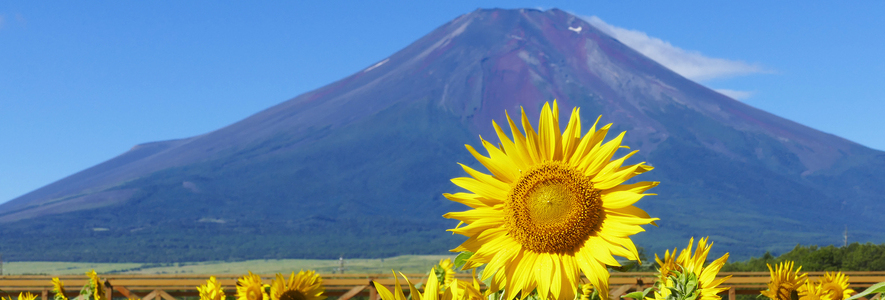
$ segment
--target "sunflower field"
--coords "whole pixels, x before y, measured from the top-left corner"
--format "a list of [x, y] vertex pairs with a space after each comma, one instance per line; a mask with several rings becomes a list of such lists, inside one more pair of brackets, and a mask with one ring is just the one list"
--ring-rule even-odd
[[[486, 168], [485, 172], [460, 164], [468, 176], [451, 179], [453, 183], [467, 191], [443, 195], [448, 199], [466, 205], [469, 210], [447, 213], [443, 217], [461, 221], [449, 232], [467, 237], [466, 241], [450, 250], [459, 254], [454, 261], [445, 259], [428, 271], [425, 285], [417, 284], [400, 272], [392, 290], [376, 282], [374, 284], [380, 298], [386, 300], [456, 300], [564, 299], [598, 300], [609, 299], [610, 270], [623, 267], [615, 257], [640, 262], [640, 254], [630, 237], [660, 219], [635, 206], [658, 182], [630, 180], [654, 168], [644, 162], [629, 165], [624, 162], [638, 151], [615, 158], [617, 150], [630, 148], [622, 144], [624, 132], [605, 142], [612, 124], [600, 125], [598, 119], [588, 130], [582, 127], [579, 108], [573, 108], [565, 128], [560, 128], [559, 108], [556, 101], [543, 105], [536, 131], [523, 109], [520, 120], [514, 121], [508, 116], [503, 127], [509, 129], [510, 135], [497, 123], [491, 123], [500, 142], [497, 146], [481, 138], [486, 155], [467, 144], [466, 149]], [[731, 277], [716, 277], [729, 258], [728, 253], [707, 263], [713, 242], [706, 238], [691, 238], [684, 249], [674, 249], [655, 257], [657, 271], [653, 287], [622, 296], [638, 300], [717, 300], [726, 288], [720, 285]], [[840, 272], [830, 272], [813, 282], [790, 260], [773, 265], [767, 264], [771, 278], [767, 288], [757, 296], [777, 300], [852, 300], [872, 294], [885, 292], [885, 283], [879, 283], [860, 293], [849, 288], [849, 277]], [[314, 271], [301, 271], [286, 278], [280, 273], [268, 285], [252, 272], [238, 278], [235, 296], [237, 300], [325, 300], [323, 279]], [[222, 300], [228, 297], [214, 276], [198, 288], [200, 300]], [[107, 300], [100, 279], [94, 272], [89, 272], [90, 281], [81, 291], [82, 299]], [[52, 280], [56, 300], [66, 300], [63, 283], [57, 278]], [[472, 273], [472, 280], [459, 280], [453, 275], [456, 269]], [[22, 292], [18, 300], [33, 300], [36, 296]]]

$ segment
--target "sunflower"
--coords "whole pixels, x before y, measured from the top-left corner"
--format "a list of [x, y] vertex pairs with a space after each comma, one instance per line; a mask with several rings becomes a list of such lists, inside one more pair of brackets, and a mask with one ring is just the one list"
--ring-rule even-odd
[[580, 300], [591, 300], [594, 298], [592, 294], [593, 292], [593, 288], [591, 284], [582, 284], [581, 287], [581, 293]]
[[437, 277], [440, 282], [440, 292], [441, 294], [451, 285], [454, 280], [454, 265], [450, 258], [440, 260], [438, 265], [433, 268], [432, 272], [436, 272]]
[[832, 300], [839, 300], [848, 299], [855, 291], [849, 288], [848, 276], [840, 272], [826, 272], [824, 276], [820, 280], [820, 288], [822, 293]]
[[[410, 292], [410, 298], [413, 300], [439, 300], [439, 294], [435, 291], [439, 291], [439, 282], [435, 272], [432, 269], [426, 283], [424, 294], [420, 293], [404, 274], [400, 273], [400, 274], [406, 281], [409, 286]], [[382, 285], [374, 281], [372, 282], [382, 300], [405, 300], [407, 299], [404, 294], [396, 274], [394, 272], [395, 284], [393, 292], [392, 292]]]
[[262, 284], [261, 277], [249, 271], [248, 274], [238, 279], [237, 284], [237, 300], [268, 300], [268, 296], [265, 292], [265, 285]]
[[[662, 260], [655, 253], [655, 260], [658, 265], [658, 275], [657, 282], [664, 282], [671, 275], [671, 271], [677, 269], [677, 261], [676, 257], [677, 253], [677, 249], [673, 248], [672, 256], [669, 250], [665, 251], [664, 259]], [[691, 242], [688, 246], [691, 247]]]
[[51, 290], [54, 294], [54, 300], [68, 300], [68, 299], [65, 295], [65, 291], [64, 286], [62, 282], [58, 277], [53, 277], [52, 280], [53, 289]]
[[199, 292], [200, 300], [225, 300], [226, 298], [222, 287], [217, 281], [215, 276], [211, 276], [205, 285], [200, 285], [197, 289]]
[[86, 276], [89, 277], [89, 284], [92, 290], [94, 300], [105, 300], [106, 297], [104, 287], [101, 280], [97, 274], [94, 269], [86, 272]]
[[761, 294], [773, 300], [788, 300], [792, 299], [791, 294], [799, 288], [807, 279], [807, 274], [798, 275], [802, 267], [800, 266], [794, 273], [792, 270], [794, 265], [792, 261], [777, 264], [774, 270], [768, 263], [767, 265], [770, 271], [771, 276], [771, 280], [768, 285], [768, 290], [764, 291], [761, 291]]
[[[18, 300], [35, 300], [37, 296], [38, 295], [33, 294], [29, 292], [20, 292], [19, 297], [18, 295]], [[5, 298], [4, 297], [0, 297], [0, 299], [5, 300], [12, 300], [12, 296]]]
[[489, 157], [479, 154], [473, 147], [466, 145], [467, 149], [492, 175], [483, 173], [461, 164], [462, 168], [471, 176], [451, 180], [471, 193], [443, 194], [447, 198], [474, 208], [468, 211], [447, 213], [444, 217], [462, 221], [452, 232], [467, 236], [467, 240], [452, 252], [469, 251], [475, 253], [467, 260], [464, 270], [486, 265], [482, 275], [483, 280], [492, 278], [490, 288], [495, 291], [505, 288], [506, 300], [536, 289], [542, 298], [573, 299], [577, 291], [577, 286], [582, 272], [603, 296], [608, 293], [608, 272], [605, 265], [620, 266], [612, 255], [638, 260], [638, 251], [628, 236], [644, 231], [640, 226], [657, 220], [632, 204], [648, 194], [642, 194], [659, 183], [653, 182], [622, 183], [636, 175], [653, 169], [643, 163], [623, 166], [624, 161], [637, 151], [611, 161], [623, 138], [623, 133], [607, 143], [601, 143], [612, 124], [597, 129], [595, 124], [582, 138], [579, 108], [574, 108], [565, 131], [560, 132], [557, 101], [552, 106], [546, 102], [541, 111], [538, 133], [533, 129], [524, 111], [522, 117], [523, 134], [508, 116], [507, 120], [513, 136], [512, 140], [493, 122], [501, 144], [499, 148], [481, 139]]
[[831, 300], [828, 295], [824, 294], [824, 292], [821, 288], [820, 284], [813, 282], [809, 280], [806, 280], [805, 283], [798, 287], [798, 292], [799, 300]]
[[479, 282], [474, 278], [474, 280], [472, 284], [462, 280], [454, 279], [449, 287], [445, 291], [443, 295], [443, 299], [448, 300], [483, 300], [487, 299], [480, 290]]
[[[431, 270], [423, 293], [417, 290], [404, 274], [399, 273], [406, 281], [409, 286], [410, 292], [410, 298], [413, 300], [483, 300], [488, 299], [480, 291], [480, 285], [475, 275], [472, 284], [457, 279], [453, 279], [449, 287], [445, 289], [443, 293], [434, 292], [440, 290], [439, 279], [434, 270]], [[382, 300], [407, 300], [405, 296], [396, 274], [394, 274], [395, 280], [394, 290], [390, 291], [385, 287], [377, 282], [372, 282]]]
[[655, 291], [655, 299], [667, 299], [671, 292], [670, 288], [677, 286], [673, 279], [682, 278], [690, 278], [697, 281], [698, 300], [717, 300], [721, 298], [717, 295], [728, 288], [717, 287], [722, 283], [732, 276], [731, 275], [717, 280], [716, 276], [727, 260], [729, 254], [727, 253], [715, 260], [705, 267], [703, 266], [713, 243], [707, 244], [709, 238], [701, 238], [698, 242], [697, 248], [693, 254], [691, 249], [695, 241], [691, 238], [687, 247], [677, 256], [675, 248], [672, 256], [667, 254], [663, 262], [655, 256], [659, 264], [660, 278], [665, 278], [659, 281], [659, 286], [657, 291]]
[[288, 281], [284, 280], [282, 274], [276, 274], [276, 279], [271, 282], [270, 295], [272, 300], [322, 300], [328, 297], [323, 294], [325, 290], [322, 284], [322, 278], [314, 271], [305, 271], [301, 270], [297, 275], [293, 271]]

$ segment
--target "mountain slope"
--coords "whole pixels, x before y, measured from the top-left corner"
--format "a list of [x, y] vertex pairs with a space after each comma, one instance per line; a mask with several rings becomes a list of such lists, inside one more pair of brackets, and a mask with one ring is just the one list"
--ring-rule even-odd
[[[192, 138], [139, 145], [120, 156], [0, 205], [0, 250], [12, 259], [49, 259], [163, 261], [289, 257], [381, 256], [414, 253], [438, 253], [454, 247], [461, 239], [443, 231], [456, 225], [440, 215], [464, 208], [442, 198], [440, 193], [458, 191], [448, 180], [463, 175], [455, 161], [481, 168], [462, 146], [478, 144], [477, 134], [496, 142], [490, 122], [504, 120], [505, 109], [515, 118], [521, 106], [535, 120], [543, 102], [558, 99], [561, 107], [581, 106], [583, 122], [592, 123], [597, 116], [628, 132], [624, 144], [642, 151], [633, 159], [647, 161], [657, 169], [638, 179], [662, 181], [655, 194], [636, 204], [662, 221], [636, 237], [637, 244], [655, 251], [682, 245], [689, 236], [711, 236], [721, 250], [738, 258], [767, 250], [786, 251], [798, 243], [829, 244], [839, 242], [845, 225], [851, 227], [853, 240], [871, 241], [885, 238], [873, 212], [884, 208], [885, 189], [876, 183], [885, 179], [885, 154], [750, 107], [681, 77], [575, 17], [559, 10], [493, 10], [478, 10], [447, 23], [402, 50], [353, 75], [270, 108], [224, 128]], [[37, 235], [46, 252], [32, 253], [24, 243]], [[120, 247], [95, 247], [112, 243]]]

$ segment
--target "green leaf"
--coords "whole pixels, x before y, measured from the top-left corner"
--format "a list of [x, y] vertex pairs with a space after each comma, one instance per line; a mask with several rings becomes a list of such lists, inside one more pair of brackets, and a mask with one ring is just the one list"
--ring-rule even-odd
[[642, 300], [654, 289], [652, 288], [648, 288], [643, 291], [638, 291], [621, 296], [621, 298], [632, 298], [638, 300]]
[[639, 300], [644, 299], [644, 295], [643, 291], [638, 291], [630, 293], [629, 293], [625, 295], [621, 296], [621, 298], [630, 298]]
[[859, 293], [854, 295], [847, 299], [848, 300], [854, 300], [867, 295], [874, 293], [885, 293], [885, 282], [880, 282], [868, 288], [862, 292]]
[[688, 293], [691, 293], [695, 291], [697, 287], [698, 282], [696, 281], [689, 280], [686, 285], [686, 290], [684, 290]]
[[463, 270], [462, 268], [466, 263], [469, 258], [474, 254], [473, 252], [465, 251], [460, 253], [456, 256], [456, 257], [454, 261], [454, 268]]

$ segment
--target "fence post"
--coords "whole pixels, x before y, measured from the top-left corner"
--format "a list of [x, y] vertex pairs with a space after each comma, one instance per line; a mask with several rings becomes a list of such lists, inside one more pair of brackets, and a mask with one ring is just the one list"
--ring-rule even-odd
[[730, 287], [728, 293], [729, 300], [737, 300], [736, 297], [736, 292], [734, 287]]
[[369, 287], [369, 300], [377, 300], [377, 296], [378, 294], [374, 284], [370, 284]]
[[113, 288], [109, 280], [105, 280], [104, 287], [105, 285], [105, 294], [106, 300], [112, 300], [113, 292]]

